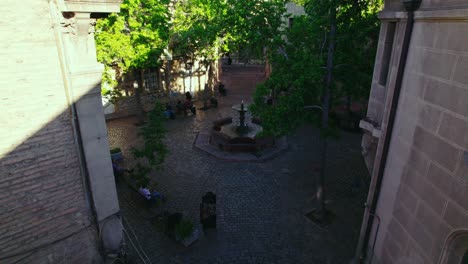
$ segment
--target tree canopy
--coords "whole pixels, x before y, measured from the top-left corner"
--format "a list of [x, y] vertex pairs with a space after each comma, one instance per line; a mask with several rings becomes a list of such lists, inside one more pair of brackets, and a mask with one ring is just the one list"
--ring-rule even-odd
[[96, 32], [95, 36], [98, 61], [102, 62], [107, 68], [103, 77], [104, 81], [115, 85], [115, 80], [109, 74], [109, 68], [113, 68], [117, 70], [120, 75], [128, 72], [131, 70], [145, 68], [159, 65], [161, 63], [160, 58], [169, 41], [170, 17], [168, 6], [170, 0], [124, 0], [121, 5], [121, 13], [112, 13], [107, 18], [98, 20], [96, 26]]
[[[345, 96], [349, 101], [367, 96], [369, 91], [379, 28], [377, 13], [381, 8], [382, 0], [293, 0], [305, 7], [306, 15], [295, 18], [293, 27], [284, 28], [286, 0], [182, 0], [178, 1], [162, 0], [124, 0], [121, 7], [121, 12], [98, 21], [96, 35], [98, 59], [106, 65], [107, 69], [114, 68], [119, 75], [134, 69], [138, 69], [162, 65], [160, 58], [166, 47], [182, 58], [199, 59], [207, 65], [225, 52], [244, 49], [261, 56], [266, 51], [273, 70], [269, 79], [257, 88], [252, 109], [263, 121], [265, 133], [280, 135], [287, 133], [315, 115], [309, 111], [303, 110], [305, 105], [322, 105], [330, 27], [329, 18], [331, 9], [336, 10], [336, 50], [334, 54], [334, 76], [332, 86], [332, 102], [337, 102]], [[107, 70], [103, 81], [115, 84], [114, 80]], [[266, 105], [265, 98], [271, 96], [274, 100], [274, 105]]]
[[237, 49], [240, 47], [248, 47], [254, 49], [258, 52], [262, 51], [264, 47], [268, 47], [272, 40], [280, 36], [279, 32], [281, 23], [281, 18], [284, 13], [285, 0], [273, 0], [269, 1], [257, 0], [188, 0], [178, 2], [175, 7], [175, 17], [173, 25], [173, 42], [171, 46], [177, 54], [190, 54], [210, 60], [215, 60], [224, 52]]
[[[295, 3], [303, 4], [307, 15], [295, 18], [293, 26], [285, 31], [285, 41], [279, 45], [271, 55], [272, 73], [269, 79], [257, 88], [252, 109], [263, 121], [265, 134], [283, 135], [292, 131], [305, 121], [317, 119], [318, 115], [303, 108], [308, 105], [323, 106], [323, 100], [326, 71], [327, 51], [330, 41], [330, 11], [332, 7], [336, 12], [336, 49], [334, 53], [334, 60], [332, 90], [332, 103], [337, 103], [342, 96], [351, 99], [367, 98], [370, 89], [374, 60], [378, 38], [379, 26], [377, 14], [381, 7], [382, 1], [348, 0], [299, 0]], [[269, 106], [264, 99], [273, 96], [274, 104]]]

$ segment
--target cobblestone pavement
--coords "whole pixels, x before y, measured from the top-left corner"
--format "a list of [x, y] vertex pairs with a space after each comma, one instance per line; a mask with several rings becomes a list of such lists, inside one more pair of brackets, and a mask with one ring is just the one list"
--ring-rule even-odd
[[[255, 84], [263, 79], [262, 67], [233, 65], [224, 69], [223, 80], [228, 90], [228, 96], [219, 98], [219, 108], [205, 111], [198, 111], [196, 116], [179, 117], [167, 122], [167, 143], [170, 150], [163, 169], [151, 175], [158, 183], [158, 190], [168, 197], [164, 208], [172, 212], [181, 212], [199, 223], [199, 204], [204, 193], [212, 190], [217, 196], [217, 229], [206, 232], [198, 242], [186, 248], [167, 237], [162, 233], [136, 193], [120, 182], [118, 188], [120, 203], [125, 226], [128, 232], [133, 230], [152, 263], [314, 263], [348, 263], [354, 252], [359, 232], [366, 192], [365, 186], [357, 192], [352, 192], [352, 185], [357, 181], [364, 182], [368, 174], [360, 154], [360, 135], [343, 132], [339, 140], [330, 142], [329, 146], [326, 182], [327, 192], [327, 206], [335, 215], [334, 223], [323, 229], [303, 216], [314, 208], [314, 186], [315, 168], [319, 163], [318, 145], [319, 141], [317, 129], [305, 126], [289, 137], [289, 149], [275, 159], [262, 163], [241, 163], [221, 161], [192, 147], [198, 132], [208, 130], [213, 120], [235, 114], [231, 107], [242, 100], [250, 102]], [[122, 147], [125, 157], [129, 160], [129, 148], [138, 143], [134, 117], [107, 122], [111, 147]]]

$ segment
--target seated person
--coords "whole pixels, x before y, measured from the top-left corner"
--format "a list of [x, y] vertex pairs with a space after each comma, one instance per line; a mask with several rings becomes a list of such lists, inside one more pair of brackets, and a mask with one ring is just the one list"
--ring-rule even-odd
[[112, 162], [112, 169], [114, 172], [114, 176], [118, 176], [122, 175], [123, 172], [124, 174], [124, 169], [121, 168], [115, 159], [113, 159]]
[[191, 101], [192, 100], [192, 96], [190, 92], [186, 92], [185, 94], [186, 100], [190, 100]]
[[159, 200], [164, 200], [164, 198], [162, 194], [156, 191], [151, 192], [149, 189], [145, 188], [139, 188], [138, 192], [147, 200], [149, 201], [156, 202]]
[[184, 104], [185, 109], [184, 113], [187, 114], [187, 112], [185, 111], [189, 110], [194, 114], [196, 114], [196, 109], [193, 105], [193, 102], [191, 100], [191, 95], [190, 98], [187, 98]]
[[226, 96], [227, 92], [223, 83], [221, 81], [218, 85], [218, 90], [220, 95], [221, 94], [222, 96]]
[[150, 193], [149, 189], [140, 187], [138, 191], [145, 199], [150, 200], [151, 198], [151, 191]]
[[115, 179], [118, 180], [119, 176], [120, 178], [126, 170], [119, 166], [119, 165], [115, 159], [113, 159], [112, 162], [113, 171]]
[[217, 98], [216, 100], [213, 96], [210, 100], [211, 106], [215, 108], [219, 105], [218, 104]]
[[175, 115], [173, 111], [172, 112], [172, 108], [167, 102], [166, 104], [166, 108], [164, 112], [164, 116], [169, 119], [175, 119]]
[[177, 111], [179, 113], [185, 111], [185, 107], [183, 103], [182, 105], [182, 102], [179, 100], [176, 105]]

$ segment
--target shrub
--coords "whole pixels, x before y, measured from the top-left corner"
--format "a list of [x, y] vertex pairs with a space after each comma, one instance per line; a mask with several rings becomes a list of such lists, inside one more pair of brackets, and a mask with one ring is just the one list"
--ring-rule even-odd
[[176, 225], [175, 230], [176, 236], [182, 240], [186, 239], [186, 238], [190, 237], [194, 229], [194, 225], [192, 221], [189, 219], [185, 218], [181, 220], [179, 224]]

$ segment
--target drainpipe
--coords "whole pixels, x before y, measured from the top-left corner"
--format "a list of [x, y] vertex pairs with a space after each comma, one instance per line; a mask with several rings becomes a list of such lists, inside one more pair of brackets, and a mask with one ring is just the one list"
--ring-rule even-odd
[[[422, 0], [401, 0], [407, 12], [407, 20], [400, 58], [396, 78], [394, 92], [391, 104], [385, 138], [383, 144], [381, 160], [376, 179], [376, 183], [374, 193], [371, 199], [371, 203], [365, 205], [368, 212], [365, 222], [365, 234], [360, 237], [355, 260], [358, 263], [364, 263], [366, 259], [367, 251], [368, 246], [375, 216], [382, 183], [389, 151], [393, 130], [401, 89], [407, 58], [414, 22], [414, 13], [419, 7]], [[378, 234], [376, 232], [374, 242]], [[374, 250], [374, 244], [372, 247], [372, 251]], [[373, 256], [373, 251], [370, 255]]]

